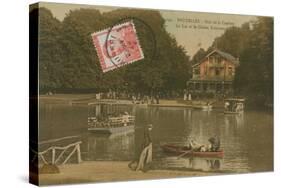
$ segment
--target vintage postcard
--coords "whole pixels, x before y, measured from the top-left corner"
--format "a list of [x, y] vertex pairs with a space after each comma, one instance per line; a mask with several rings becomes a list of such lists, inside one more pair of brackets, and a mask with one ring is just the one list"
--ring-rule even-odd
[[273, 18], [260, 16], [144, 9], [72, 4], [46, 3], [42, 2], [30, 6], [30, 170], [30, 182], [37, 185], [45, 185], [154, 179], [262, 172], [274, 171], [273, 138]]

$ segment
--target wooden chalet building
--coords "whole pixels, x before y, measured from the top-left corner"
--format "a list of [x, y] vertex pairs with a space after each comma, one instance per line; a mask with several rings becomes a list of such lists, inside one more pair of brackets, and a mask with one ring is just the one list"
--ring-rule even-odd
[[234, 79], [236, 69], [239, 64], [239, 60], [230, 54], [221, 51], [216, 49], [210, 53], [199, 62], [192, 66], [193, 71], [192, 75], [192, 79], [187, 82], [188, 93], [204, 93], [223, 94], [227, 95], [232, 93], [233, 91], [232, 83]]

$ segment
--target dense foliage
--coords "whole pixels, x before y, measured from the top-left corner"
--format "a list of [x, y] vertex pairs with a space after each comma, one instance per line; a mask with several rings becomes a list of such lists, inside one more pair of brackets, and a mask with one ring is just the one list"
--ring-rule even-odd
[[241, 64], [238, 68], [235, 79], [235, 89], [237, 94], [248, 96], [247, 97], [249, 101], [258, 102], [257, 105], [268, 104], [273, 104], [273, 40], [273, 19], [265, 17], [266, 18], [259, 18], [257, 22], [253, 24], [253, 27], [249, 33], [247, 37], [249, 39], [243, 39], [248, 43], [244, 44], [244, 49], [240, 53], [240, 60]]
[[[71, 11], [68, 13], [62, 22], [53, 17], [50, 11], [45, 8], [40, 8], [40, 23], [39, 27], [40, 31], [39, 39], [40, 57], [39, 61], [40, 73], [40, 88], [41, 92], [52, 91], [71, 92], [108, 91], [109, 89], [117, 91], [143, 92], [148, 93], [156, 91], [174, 91], [180, 89], [184, 89], [186, 81], [190, 78], [190, 64], [189, 59], [183, 47], [178, 45], [175, 39], [166, 32], [163, 19], [158, 11], [121, 9], [103, 13], [94, 9], [82, 9]], [[136, 17], [143, 21], [146, 25], [138, 21], [134, 22], [137, 32], [139, 40], [145, 56], [146, 57], [142, 60], [106, 73], [102, 73], [96, 51], [92, 43], [91, 33], [110, 27], [121, 19], [129, 16]], [[156, 47], [152, 44], [152, 36], [156, 42]]]

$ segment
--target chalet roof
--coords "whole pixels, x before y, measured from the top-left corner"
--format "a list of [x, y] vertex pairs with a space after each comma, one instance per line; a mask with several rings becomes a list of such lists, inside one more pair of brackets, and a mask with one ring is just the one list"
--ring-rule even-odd
[[191, 67], [194, 67], [200, 64], [207, 58], [212, 55], [212, 54], [217, 53], [224, 58], [233, 63], [237, 65], [239, 65], [239, 60], [230, 54], [217, 49], [215, 49], [206, 56], [198, 63], [195, 64]]

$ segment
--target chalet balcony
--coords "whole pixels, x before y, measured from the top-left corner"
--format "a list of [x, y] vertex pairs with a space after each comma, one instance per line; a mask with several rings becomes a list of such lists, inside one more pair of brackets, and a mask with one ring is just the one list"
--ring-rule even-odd
[[208, 75], [202, 76], [197, 74], [193, 74], [192, 80], [198, 80], [213, 81], [233, 81], [234, 77], [235, 76], [225, 76], [221, 75], [213, 76]]
[[200, 79], [200, 74], [193, 74], [192, 79]]
[[222, 63], [210, 63], [209, 66], [209, 68], [224, 68], [225, 65]]

